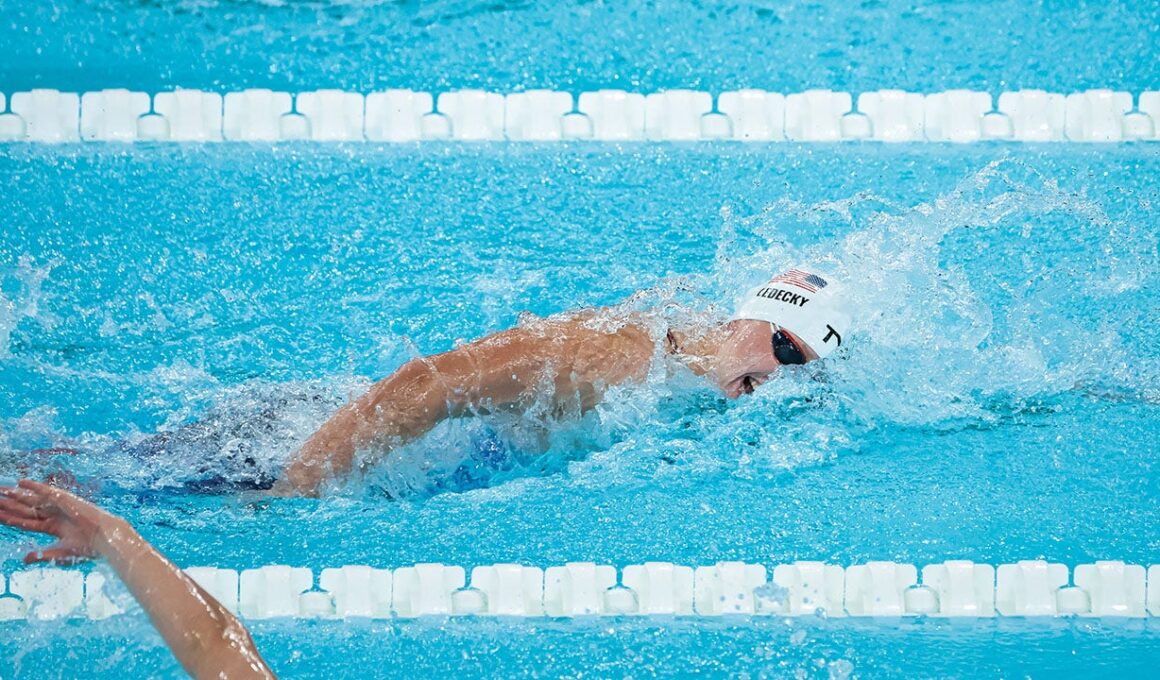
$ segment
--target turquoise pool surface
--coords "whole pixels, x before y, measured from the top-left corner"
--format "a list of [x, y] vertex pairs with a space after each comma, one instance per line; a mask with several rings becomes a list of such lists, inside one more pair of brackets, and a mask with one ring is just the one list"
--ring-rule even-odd
[[925, 93], [962, 87], [992, 92], [1030, 88], [1067, 92], [1104, 87], [1134, 91], [1158, 87], [1160, 71], [1155, 44], [1160, 25], [1160, 4], [1153, 2], [1050, 0], [939, 1], [869, 0], [846, 2], [778, 2], [763, 0], [627, 0], [619, 3], [590, 0], [438, 0], [423, 2], [386, 0], [60, 0], [50, 3], [0, 1], [0, 45], [6, 45], [0, 80], [9, 91], [33, 87], [86, 90], [96, 87], [127, 87], [151, 92], [175, 86], [211, 89], [259, 87], [297, 91], [334, 87], [366, 92], [391, 86], [434, 91], [476, 86], [502, 92], [538, 88], [578, 91], [611, 87], [647, 92], [674, 87], [721, 91], [752, 86], [786, 93], [821, 87], [854, 92], [896, 88]]
[[[13, 180], [2, 243], [7, 330], [1, 387], [6, 456], [45, 472], [63, 464], [98, 485], [97, 498], [132, 520], [177, 562], [241, 569], [267, 564], [400, 566], [426, 560], [469, 566], [510, 560], [543, 566], [583, 559], [622, 565], [656, 559], [698, 565], [734, 558], [768, 565], [805, 558], [848, 564], [883, 558], [920, 564], [960, 557], [993, 564], [1040, 557], [1075, 565], [1106, 557], [1150, 565], [1157, 555], [1157, 289], [1156, 152], [1145, 146], [632, 146], [251, 146], [9, 147], [0, 161], [0, 174]], [[115, 446], [203, 418], [227, 428], [281, 395], [286, 405], [255, 447], [275, 468], [341, 399], [407, 359], [514, 324], [522, 311], [545, 315], [580, 305], [614, 304], [640, 289], [707, 308], [733, 302], [741, 285], [800, 259], [826, 258], [855, 284], [860, 311], [849, 353], [817, 370], [794, 372], [731, 404], [706, 388], [648, 385], [616, 395], [594, 418], [558, 425], [551, 450], [472, 489], [457, 487], [456, 466], [471, 457], [480, 422], [456, 423], [411, 446], [400, 461], [315, 501], [193, 494], [176, 488], [229, 458], [226, 450], [177, 449], [144, 465]], [[452, 672], [464, 655], [480, 664], [464, 673], [668, 674], [690, 669], [826, 674], [831, 667], [918, 673], [979, 669], [998, 676], [1038, 667], [1078, 675], [1094, 663], [1110, 671], [1156, 660], [1156, 625], [1079, 621], [894, 624], [735, 621], [708, 624], [677, 622], [400, 623], [360, 628], [341, 623], [259, 624], [257, 642], [277, 670], [310, 674], [358, 658], [394, 671]], [[78, 665], [106, 658], [108, 644], [147, 667], [167, 657], [141, 618], [129, 637], [96, 624], [16, 624], [2, 644], [21, 674], [67, 647]], [[5, 530], [0, 547], [8, 572], [32, 540]], [[55, 445], [82, 451], [61, 461], [31, 462], [23, 450]], [[802, 644], [774, 643], [803, 629]], [[693, 655], [679, 640], [714, 649]]]
[[[959, 557], [994, 564], [1041, 558], [1073, 565], [1104, 559], [1160, 564], [1160, 184], [1160, 144], [424, 144], [4, 144], [0, 154], [0, 480], [71, 470], [102, 504], [125, 516], [178, 563], [241, 569], [276, 563], [306, 566], [523, 563], [542, 566], [589, 560], [623, 566], [655, 559], [679, 563], [897, 560], [921, 565]], [[0, 90], [200, 87], [518, 89], [672, 88], [875, 89], [1158, 89], [1158, 3], [746, 3], [12, 2], [0, 0]], [[729, 403], [704, 386], [647, 384], [618, 392], [586, 419], [552, 424], [546, 453], [519, 451], [535, 423], [518, 419], [450, 422], [370, 473], [313, 500], [196, 492], [205, 478], [234, 480], [237, 445], [273, 472], [339, 403], [408, 360], [516, 324], [523, 312], [546, 315], [582, 306], [675, 301], [726, 312], [745, 287], [800, 261], [821, 261], [851, 282], [858, 312], [848, 352], [769, 382], [750, 397]], [[769, 677], [1147, 677], [1160, 661], [1157, 618], [1134, 621], [1067, 619], [974, 621], [660, 617], [569, 620], [270, 621], [253, 624], [257, 647], [284, 677], [734, 676]], [[0, 677], [179, 677], [181, 670], [140, 613], [103, 621], [0, 622]], [[197, 422], [215, 434], [206, 441], [134, 455], [150, 436]], [[11, 574], [35, 539], [0, 528], [0, 571]], [[479, 453], [493, 439], [518, 453], [498, 461]], [[43, 447], [72, 447], [76, 456], [29, 454]]]

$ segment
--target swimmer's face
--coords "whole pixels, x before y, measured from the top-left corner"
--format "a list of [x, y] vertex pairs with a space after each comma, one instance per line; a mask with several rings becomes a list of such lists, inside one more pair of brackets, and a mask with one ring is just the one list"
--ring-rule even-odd
[[[732, 399], [752, 392], [782, 366], [774, 356], [771, 342], [774, 330], [769, 322], [749, 320], [738, 320], [729, 323], [731, 332], [719, 348], [714, 373], [719, 387], [727, 397]], [[818, 356], [795, 336], [785, 331], [803, 353], [807, 361], [814, 359]]]

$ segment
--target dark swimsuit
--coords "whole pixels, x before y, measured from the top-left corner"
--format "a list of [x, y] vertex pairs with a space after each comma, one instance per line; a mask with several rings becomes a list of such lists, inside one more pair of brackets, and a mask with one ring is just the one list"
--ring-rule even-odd
[[[334, 400], [321, 395], [297, 394], [266, 399], [255, 411], [243, 414], [211, 411], [202, 419], [171, 431], [161, 432], [133, 442], [123, 441], [114, 445], [115, 454], [125, 454], [153, 468], [172, 470], [174, 465], [189, 466], [188, 473], [174, 476], [180, 481], [165, 486], [189, 493], [221, 495], [243, 491], [268, 490], [274, 486], [281, 471], [281, 461], [274, 461], [261, 450], [279, 439], [279, 421], [289, 408], [301, 407], [307, 400], [337, 407]], [[425, 495], [450, 491], [461, 491], [488, 486], [497, 474], [511, 470], [519, 465], [519, 458], [505, 441], [491, 428], [484, 425], [471, 435], [472, 444], [465, 457], [451, 472], [430, 478], [423, 489], [383, 490], [388, 496], [409, 495]]]

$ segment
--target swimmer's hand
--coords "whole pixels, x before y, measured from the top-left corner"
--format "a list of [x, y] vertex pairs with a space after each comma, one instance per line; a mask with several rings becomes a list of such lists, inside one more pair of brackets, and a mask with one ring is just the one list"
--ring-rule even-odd
[[142, 607], [175, 656], [190, 675], [196, 678], [271, 678], [275, 677], [258, 652], [247, 630], [233, 614], [134, 530], [129, 523], [64, 490], [29, 480], [21, 480], [16, 487], [0, 487], [0, 524], [57, 537], [56, 543], [46, 549], [30, 553], [25, 559], [25, 563], [47, 561], [72, 562], [97, 556], [104, 557]]
[[96, 557], [101, 551], [110, 535], [125, 524], [122, 520], [79, 498], [58, 488], [29, 480], [20, 480], [18, 487], [0, 487], [0, 523], [28, 531], [54, 536], [58, 540], [49, 547], [28, 553], [23, 560], [26, 564], [49, 561], [68, 564]]

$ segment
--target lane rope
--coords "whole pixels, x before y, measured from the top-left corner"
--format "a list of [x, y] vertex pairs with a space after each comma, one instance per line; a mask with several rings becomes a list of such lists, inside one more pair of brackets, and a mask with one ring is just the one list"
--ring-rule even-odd
[[579, 93], [545, 90], [504, 93], [468, 89], [437, 93], [397, 89], [366, 93], [327, 89], [296, 93], [257, 89], [223, 93], [181, 88], [159, 94], [113, 88], [80, 93], [46, 89], [0, 94], [0, 141], [55, 143], [163, 141], [188, 142], [264, 142], [306, 140], [325, 142], [538, 141], [593, 140], [607, 142], [659, 141], [828, 142], [867, 140], [886, 142], [1116, 142], [1160, 139], [1160, 90], [1133, 93], [1102, 88], [1069, 93], [1023, 90], [1000, 93], [996, 99], [988, 92], [955, 90], [924, 94], [892, 89], [852, 94], [820, 89], [788, 94], [747, 88], [717, 93], [678, 89], [645, 94], [609, 89]]
[[[1146, 567], [1110, 560], [1075, 566], [1036, 560], [994, 566], [959, 559], [918, 567], [913, 564], [877, 561], [845, 567], [808, 560], [773, 566], [729, 561], [699, 568], [658, 561], [619, 568], [593, 563], [569, 563], [545, 568], [518, 564], [475, 566], [469, 573], [463, 567], [429, 563], [391, 569], [360, 565], [323, 569], [316, 575], [310, 568], [274, 565], [240, 571], [214, 567], [190, 567], [186, 572], [230, 609], [248, 620], [290, 617], [318, 619], [360, 617], [378, 619], [468, 615], [534, 617], [613, 616], [701, 616], [746, 615], [904, 618], [918, 616], [945, 617], [1160, 617], [1160, 563]], [[133, 610], [137, 604], [105, 566], [87, 572], [76, 568], [31, 568], [0, 575], [0, 620], [79, 618], [103, 619]]]

